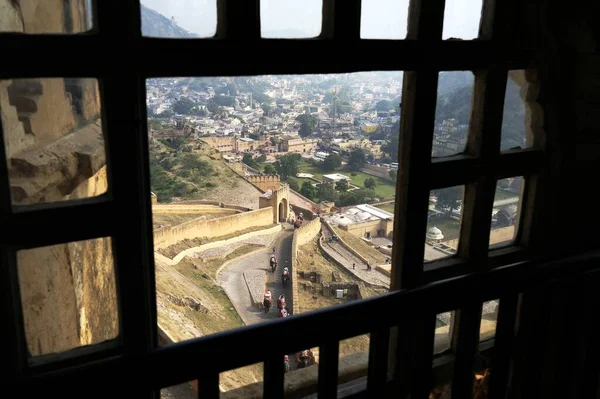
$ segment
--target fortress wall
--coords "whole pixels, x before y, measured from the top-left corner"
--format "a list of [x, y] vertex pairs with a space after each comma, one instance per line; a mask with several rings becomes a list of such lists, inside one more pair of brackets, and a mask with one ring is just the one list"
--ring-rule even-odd
[[264, 191], [271, 190], [277, 190], [281, 187], [280, 183], [280, 179], [279, 175], [261, 175], [257, 176], [247, 176], [246, 179], [251, 183], [257, 187]]
[[215, 219], [207, 220], [194, 220], [175, 226], [162, 228], [154, 232], [154, 245], [156, 249], [168, 247], [186, 239], [193, 239], [203, 237], [217, 237], [226, 235], [241, 231], [249, 227], [253, 227], [268, 226], [273, 224], [271, 207], [261, 209]]
[[311, 241], [314, 237], [318, 235], [321, 229], [321, 223], [319, 219], [314, 219], [309, 221], [305, 221], [302, 226], [294, 231], [291, 249], [291, 263], [294, 267], [292, 276], [293, 312], [296, 313], [299, 308], [298, 300], [299, 296], [298, 288], [298, 280], [297, 275], [295, 272], [295, 268], [297, 264], [297, 256], [299, 247]]

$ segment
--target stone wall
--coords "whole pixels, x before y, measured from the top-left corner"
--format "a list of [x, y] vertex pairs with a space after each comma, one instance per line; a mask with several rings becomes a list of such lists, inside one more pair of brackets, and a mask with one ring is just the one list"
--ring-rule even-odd
[[394, 180], [390, 178], [389, 174], [390, 170], [385, 168], [374, 165], [364, 165], [361, 171], [368, 174], [382, 178], [391, 182], [395, 182]]
[[[491, 245], [504, 242], [509, 242], [513, 240], [515, 231], [515, 226], [510, 226], [491, 230], [490, 233], [490, 241]], [[453, 248], [458, 249], [458, 243], [459, 239], [454, 239], [452, 240], [444, 241], [443, 244]]]
[[176, 226], [160, 228], [154, 232], [154, 247], [157, 249], [168, 247], [186, 239], [191, 239], [203, 237], [216, 237], [228, 235], [245, 229], [249, 227], [257, 227], [268, 226], [273, 224], [271, 207], [219, 218], [208, 220], [193, 220]]
[[251, 183], [263, 191], [272, 190], [277, 190], [281, 187], [280, 182], [280, 175], [255, 175], [253, 176], [247, 176], [246, 179]]
[[[0, 82], [0, 118], [3, 126], [13, 204], [22, 205], [85, 198], [105, 194], [108, 185], [102, 129], [99, 122], [100, 100], [97, 81], [93, 79], [42, 78], [6, 80]], [[114, 338], [118, 333], [118, 316], [112, 245], [110, 237], [19, 251], [17, 255], [19, 284], [28, 350], [32, 356], [53, 353]], [[0, 0], [0, 30], [30, 33], [48, 33], [81, 32], [89, 29], [87, 0], [72, 0], [67, 14], [61, 0]], [[64, 221], [76, 227], [86, 221]]]
[[[299, 247], [311, 241], [314, 237], [318, 235], [321, 229], [321, 222], [319, 218], [308, 221], [305, 221], [302, 226], [294, 231], [291, 249], [291, 263], [295, 269], [297, 265], [297, 256]], [[293, 311], [296, 312], [299, 307], [298, 301], [299, 295], [298, 275], [295, 271], [292, 279], [293, 307]]]
[[393, 221], [388, 222], [385, 220], [381, 220], [375, 221], [361, 223], [357, 223], [350, 225], [340, 226], [340, 228], [356, 236], [361, 238], [365, 238], [366, 232], [370, 233], [371, 237], [377, 237], [378, 230], [385, 230], [386, 237], [389, 235], [393, 228]]
[[[38, 355], [57, 352], [83, 345], [98, 343], [116, 337], [118, 332], [117, 298], [111, 238], [102, 238], [93, 240], [62, 244], [17, 252], [19, 281], [28, 349], [32, 355]], [[106, 189], [106, 168], [102, 168], [97, 174], [78, 186], [72, 193], [73, 198], [90, 195]]]
[[[370, 262], [365, 258], [357, 251], [343, 240], [342, 237], [338, 237], [338, 239], [341, 246], [342, 246], [351, 253], [359, 259], [366, 264]], [[335, 232], [332, 227], [327, 221], [323, 221], [324, 224], [329, 231], [333, 234], [335, 234]]]

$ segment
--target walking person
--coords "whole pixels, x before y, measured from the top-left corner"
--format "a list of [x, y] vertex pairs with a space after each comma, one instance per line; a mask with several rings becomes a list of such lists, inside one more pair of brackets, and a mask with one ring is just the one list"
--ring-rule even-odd
[[355, 268], [355, 263], [353, 263], [353, 271]]

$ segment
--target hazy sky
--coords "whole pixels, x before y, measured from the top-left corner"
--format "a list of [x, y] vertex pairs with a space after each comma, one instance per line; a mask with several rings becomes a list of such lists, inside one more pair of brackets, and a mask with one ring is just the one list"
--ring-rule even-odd
[[[303, 32], [305, 36], [317, 36], [321, 31], [322, 0], [261, 0], [261, 23], [263, 32], [286, 30], [293, 32]], [[403, 39], [406, 35], [408, 0], [362, 0], [363, 11], [362, 15], [361, 36], [365, 38]], [[178, 25], [191, 32], [204, 36], [212, 36], [216, 30], [216, 0], [142, 0], [143, 4], [170, 18], [174, 16]], [[456, 37], [466, 39], [476, 38], [483, 0], [446, 0], [446, 7], [443, 38]]]

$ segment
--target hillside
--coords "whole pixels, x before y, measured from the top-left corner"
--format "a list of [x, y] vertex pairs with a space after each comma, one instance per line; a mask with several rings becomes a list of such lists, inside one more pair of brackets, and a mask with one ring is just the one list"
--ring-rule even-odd
[[[469, 81], [464, 75], [462, 77], [454, 78], [448, 78], [444, 83], [444, 90], [451, 90], [438, 95], [436, 110], [436, 122], [440, 122], [446, 119], [454, 118], [458, 120], [460, 124], [468, 124], [470, 117], [472, 105], [473, 87], [473, 80]], [[503, 114], [502, 133], [502, 143], [501, 145], [503, 150], [520, 146], [524, 147], [525, 127], [525, 106], [520, 97], [520, 87], [510, 79], [508, 81]], [[455, 86], [462, 82], [468, 83], [461, 86]], [[448, 89], [453, 86], [452, 90]]]
[[169, 19], [157, 12], [141, 4], [141, 14], [142, 32], [143, 36], [152, 37], [179, 38], [193, 38], [197, 36], [193, 34], [173, 23]]
[[240, 177], [223, 162], [219, 153], [205, 145], [189, 139], [181, 138], [169, 141], [159, 140], [150, 145], [150, 160], [151, 190], [157, 195], [159, 203], [167, 203], [185, 200], [204, 200], [219, 201], [228, 204], [257, 209], [260, 192], [246, 180]]

